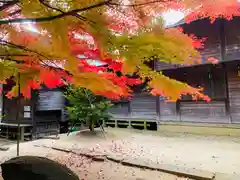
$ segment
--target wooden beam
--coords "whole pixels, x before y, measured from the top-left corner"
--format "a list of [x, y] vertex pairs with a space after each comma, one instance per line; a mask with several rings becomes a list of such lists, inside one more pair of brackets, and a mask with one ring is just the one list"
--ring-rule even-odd
[[176, 103], [176, 115], [180, 117], [181, 116], [180, 105], [180, 100], [177, 100]]
[[224, 62], [226, 59], [226, 33], [225, 24], [225, 20], [223, 19], [219, 19], [218, 22], [219, 31], [220, 47], [220, 52], [221, 62]]
[[156, 111], [158, 119], [160, 120], [160, 115], [161, 117], [160, 110], [160, 96], [156, 96]]
[[35, 139], [36, 135], [36, 117], [35, 119], [36, 106], [37, 100], [38, 100], [36, 91], [33, 91], [32, 89], [31, 96], [31, 110], [32, 126], [32, 138], [34, 137]]
[[[225, 22], [227, 22], [223, 19], [218, 19], [219, 25], [220, 48], [221, 58], [221, 62], [224, 62], [226, 61], [226, 35]], [[224, 81], [226, 95], [225, 102], [226, 113], [229, 115], [230, 119], [230, 123], [232, 123], [232, 118], [230, 108], [229, 96], [228, 81], [228, 75], [226, 65], [227, 64], [223, 63], [224, 78], [225, 82]]]
[[232, 123], [232, 119], [231, 110], [229, 96], [228, 81], [228, 76], [226, 64], [223, 64], [224, 72], [224, 77], [225, 83], [224, 81], [226, 95], [225, 102], [226, 113], [227, 113], [230, 119], [230, 123]]
[[128, 116], [131, 115], [131, 101], [129, 101], [128, 104]]
[[20, 112], [20, 104], [21, 106], [20, 102], [21, 103], [20, 99], [21, 101], [20, 97], [21, 99], [21, 94], [20, 89], [21, 91], [20, 82], [20, 74], [18, 71], [18, 82], [17, 80], [18, 90], [17, 105], [17, 111], [16, 116], [17, 126], [18, 124], [17, 129], [17, 156], [19, 156], [20, 146], [19, 148], [20, 144], [20, 135], [21, 131], [20, 124], [20, 116], [19, 118]]
[[210, 84], [211, 94], [211, 98], [214, 98], [215, 96], [214, 90], [215, 90], [213, 79], [213, 67], [211, 66], [209, 66], [208, 70], [207, 74], [208, 72], [208, 77], [210, 80]]

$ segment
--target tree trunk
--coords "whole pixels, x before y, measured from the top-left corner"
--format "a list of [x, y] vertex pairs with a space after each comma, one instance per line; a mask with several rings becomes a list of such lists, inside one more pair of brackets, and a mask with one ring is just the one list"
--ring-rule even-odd
[[89, 121], [89, 128], [92, 133], [94, 130], [94, 122], [91, 118]]

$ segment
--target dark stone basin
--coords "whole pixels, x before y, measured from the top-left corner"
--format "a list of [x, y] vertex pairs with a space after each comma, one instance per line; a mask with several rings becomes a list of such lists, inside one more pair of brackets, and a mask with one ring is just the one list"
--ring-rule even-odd
[[32, 156], [19, 156], [21, 157], [16, 157], [9, 160], [1, 164], [2, 172], [2, 176], [4, 180], [79, 180], [78, 176], [68, 168], [65, 166], [49, 159], [48, 158]]

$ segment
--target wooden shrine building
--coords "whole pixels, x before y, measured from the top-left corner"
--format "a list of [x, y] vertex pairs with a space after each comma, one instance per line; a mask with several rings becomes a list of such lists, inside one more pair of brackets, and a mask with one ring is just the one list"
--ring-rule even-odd
[[[182, 98], [176, 102], [167, 103], [163, 101], [163, 97], [157, 97], [141, 92], [135, 94], [131, 102], [127, 102], [119, 103], [110, 110], [114, 116], [114, 119], [125, 120], [130, 120], [134, 121], [134, 119], [150, 120], [158, 123], [175, 122], [179, 122], [226, 124], [235, 124], [240, 123], [240, 33], [238, 29], [240, 25], [240, 17], [235, 17], [230, 21], [219, 19], [212, 23], [207, 19], [198, 20], [187, 24], [183, 21], [181, 21], [176, 25], [182, 27], [185, 33], [189, 34], [193, 34], [201, 38], [207, 38], [205, 44], [204, 48], [201, 52], [202, 58], [202, 64], [193, 66], [183, 66], [159, 62], [155, 62], [153, 68], [158, 71], [162, 71], [165, 75], [183, 82], [185, 82], [194, 87], [204, 87], [204, 93], [212, 99], [211, 103], [200, 100], [194, 102], [190, 96], [182, 96]], [[220, 62], [217, 64], [212, 64], [206, 60], [210, 57], [217, 58]]]
[[[10, 99], [6, 97], [1, 95], [0, 107], [2, 116], [0, 120], [0, 135], [10, 138], [11, 137], [16, 137], [17, 133], [18, 122], [20, 123], [21, 137], [21, 141], [27, 138], [31, 139], [34, 138], [39, 138], [50, 135], [57, 135], [60, 130], [60, 126], [65, 120], [65, 98], [63, 94], [63, 90], [58, 88], [54, 89], [41, 88], [41, 89], [33, 93], [31, 99], [26, 99], [23, 97], [20, 98], [20, 104], [18, 107], [18, 97]], [[9, 82], [5, 85], [3, 85], [3, 94], [10, 89], [14, 82]]]

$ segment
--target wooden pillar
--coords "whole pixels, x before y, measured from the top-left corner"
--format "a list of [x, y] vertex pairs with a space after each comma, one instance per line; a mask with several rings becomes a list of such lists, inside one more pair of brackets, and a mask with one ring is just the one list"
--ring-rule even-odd
[[144, 120], [144, 130], [147, 130], [147, 122], [148, 121]]
[[23, 143], [24, 139], [25, 127], [24, 126], [20, 128], [20, 141], [22, 141]]
[[131, 120], [129, 118], [128, 123], [127, 129], [128, 128], [132, 128], [131, 124]]
[[211, 66], [209, 66], [208, 70], [207, 74], [208, 72], [208, 79], [210, 79], [210, 84], [211, 94], [211, 98], [214, 98], [214, 87], [213, 76], [213, 72], [212, 74], [213, 70], [213, 67]]
[[[128, 106], [128, 116], [131, 116], [131, 101], [129, 101]], [[132, 128], [131, 123], [131, 118], [128, 118], [128, 127], [126, 128]]]
[[20, 74], [18, 71], [18, 75], [17, 82], [18, 90], [17, 105], [17, 111], [16, 116], [17, 126], [18, 124], [17, 129], [17, 156], [19, 156], [20, 146], [19, 148], [20, 144], [20, 137], [21, 139], [20, 135], [21, 131], [20, 133], [20, 116], [19, 118], [20, 112], [20, 104], [21, 106], [20, 102], [21, 98], [20, 100], [21, 96], [20, 89]]
[[0, 87], [2, 88], [2, 94], [0, 96], [0, 123], [1, 123], [3, 115], [3, 86], [1, 83]]
[[156, 106], [157, 120], [159, 120], [159, 122], [161, 118], [160, 115], [161, 117], [160, 108], [160, 96], [156, 96]]
[[2, 110], [1, 117], [2, 115], [1, 120], [2, 123], [4, 121], [5, 111], [5, 85], [2, 85]]
[[225, 105], [226, 113], [228, 114], [230, 121], [229, 123], [232, 123], [232, 117], [230, 107], [231, 109], [230, 104], [229, 96], [228, 81], [228, 76], [226, 64], [223, 64], [224, 78], [225, 82], [224, 83], [225, 87], [225, 91], [226, 95], [224, 96], [226, 96], [225, 101]]
[[225, 20], [223, 19], [219, 19], [218, 22], [219, 31], [220, 47], [220, 58], [221, 62], [224, 62], [226, 57], [225, 58], [226, 50], [226, 41], [225, 26]]
[[104, 118], [103, 121], [102, 125], [103, 127], [107, 127], [106, 124], [106, 122]]
[[[225, 25], [225, 21], [224, 19], [220, 19], [219, 21], [218, 19], [219, 25], [219, 29], [220, 45], [220, 52], [221, 62], [224, 62], [226, 61], [226, 34]], [[230, 108], [229, 96], [228, 83], [228, 75], [226, 65], [227, 64], [223, 63], [224, 78], [225, 82], [224, 81], [225, 87], [225, 94], [226, 92], [225, 99], [225, 106], [226, 112], [228, 115], [230, 119], [230, 123], [232, 123], [232, 118]]]
[[31, 100], [31, 111], [32, 127], [32, 139], [35, 139], [36, 137], [36, 120], [35, 115], [37, 102], [38, 98], [37, 97], [37, 93], [33, 91], [32, 90], [31, 97], [32, 97]]
[[119, 127], [118, 126], [117, 120], [115, 118], [115, 128]]
[[128, 116], [132, 115], [131, 114], [131, 102], [129, 100], [128, 107]]
[[181, 114], [180, 109], [180, 101], [179, 98], [176, 102], [176, 114], [180, 119], [181, 122], [181, 116], [180, 112]]

